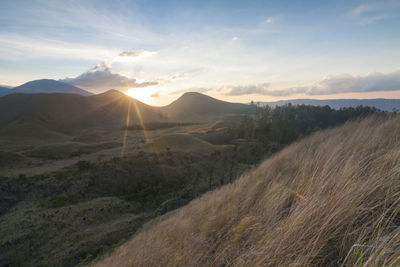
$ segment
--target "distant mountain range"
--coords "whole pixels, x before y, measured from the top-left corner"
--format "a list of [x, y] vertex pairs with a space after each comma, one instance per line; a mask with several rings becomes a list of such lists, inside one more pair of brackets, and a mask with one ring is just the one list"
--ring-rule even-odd
[[0, 135], [15, 136], [24, 133], [33, 133], [41, 136], [50, 131], [59, 133], [79, 131], [83, 129], [96, 128], [106, 129], [111, 128], [120, 128], [127, 124], [127, 119], [130, 125], [153, 122], [203, 122], [229, 115], [253, 113], [258, 109], [254, 106], [225, 102], [197, 93], [187, 93], [166, 107], [155, 107], [147, 105], [116, 90], [111, 90], [104, 93], [90, 96], [83, 96], [76, 94], [11, 94], [0, 98]]
[[286, 100], [271, 102], [256, 102], [261, 106], [268, 105], [272, 107], [285, 105], [289, 103], [296, 105], [302, 105], [302, 104], [306, 105], [323, 106], [327, 105], [335, 109], [339, 109], [345, 107], [356, 107], [361, 105], [366, 106], [376, 107], [378, 109], [385, 111], [393, 111], [394, 108], [400, 110], [400, 99], [338, 99], [326, 100], [304, 99], [295, 99], [293, 100]]
[[58, 93], [77, 94], [85, 96], [93, 95], [91, 93], [82, 89], [63, 82], [50, 79], [42, 79], [40, 80], [36, 80], [28, 82], [17, 87], [12, 88], [4, 87], [0, 87], [0, 96], [17, 93], [29, 94], [42, 93]]
[[[132, 125], [154, 122], [206, 122], [218, 119], [228, 115], [249, 114], [256, 113], [257, 107], [253, 105], [226, 102], [198, 93], [190, 92], [185, 94], [167, 106], [161, 107], [150, 106], [128, 96], [118, 90], [111, 90], [101, 94], [94, 95], [84, 90], [59, 81], [44, 79], [29, 82], [14, 88], [0, 87], [0, 94], [6, 92], [6, 96], [0, 97], [0, 135], [17, 136], [23, 133], [41, 136], [45, 134], [51, 135], [82, 130], [92, 128], [120, 128], [127, 124]], [[290, 103], [322, 106], [327, 105], [336, 109], [343, 107], [372, 106], [382, 110], [389, 111], [400, 108], [400, 100], [390, 99], [369, 99], [365, 100], [351, 99], [321, 100], [301, 99], [270, 102], [260, 102], [261, 106], [269, 105], [274, 106]]]

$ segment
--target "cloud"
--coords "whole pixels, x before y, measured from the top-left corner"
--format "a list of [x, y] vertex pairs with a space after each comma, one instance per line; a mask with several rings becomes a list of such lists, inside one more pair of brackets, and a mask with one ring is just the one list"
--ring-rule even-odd
[[235, 36], [235, 38], [234, 36], [232, 40], [234, 41], [238, 41], [239, 39], [239, 37]]
[[98, 90], [111, 89], [120, 89], [125, 90], [131, 88], [141, 88], [156, 85], [159, 83], [155, 82], [145, 82], [139, 83], [136, 79], [127, 77], [117, 73], [112, 72], [111, 67], [103, 62], [92, 69], [74, 78], [66, 78], [61, 81], [86, 89]]
[[114, 56], [118, 50], [108, 48], [97, 45], [92, 45], [48, 39], [49, 38], [37, 38], [21, 36], [14, 34], [0, 33], [0, 58], [12, 60], [19, 59], [34, 59], [38, 58], [43, 59], [68, 59], [91, 60], [100, 60]]
[[261, 84], [248, 85], [230, 86], [225, 86], [218, 89], [216, 90], [221, 91], [227, 91], [224, 95], [235, 96], [245, 95], [252, 94], [259, 94], [263, 95], [272, 93], [266, 88], [270, 88], [270, 83], [263, 83]]
[[120, 53], [119, 56], [122, 57], [136, 57], [138, 56], [143, 52], [139, 51], [124, 51]]
[[400, 70], [390, 73], [386, 74], [378, 72], [370, 73], [365, 76], [352, 75], [348, 74], [336, 75], [330, 75], [319, 81], [310, 86], [304, 88], [305, 93], [309, 95], [320, 95], [333, 94], [353, 92], [361, 92], [384, 91], [391, 91], [400, 90]]
[[363, 76], [347, 74], [335, 75], [330, 75], [310, 85], [293, 87], [280, 89], [270, 89], [270, 84], [266, 83], [250, 85], [232, 86], [225, 86], [216, 90], [225, 92], [225, 95], [236, 96], [254, 94], [273, 96], [289, 96], [295, 94], [318, 95], [326, 95], [346, 93], [363, 92], [390, 91], [400, 91], [400, 70], [391, 73], [383, 74], [385, 73], [375, 72]]
[[391, 18], [399, 17], [398, 13], [398, 9], [400, 6], [400, 2], [392, 1], [383, 1], [376, 4], [370, 3], [361, 4], [354, 9], [349, 13], [349, 16], [357, 20], [362, 25], [366, 25], [371, 24], [378, 21], [386, 19]]
[[143, 50], [127, 50], [120, 53], [119, 54], [117, 58], [114, 58], [114, 61], [119, 61], [119, 59], [124, 60], [132, 60], [145, 57], [151, 56], [157, 53], [158, 52]]
[[158, 91], [150, 95], [150, 97], [155, 98], [161, 97], [160, 96], [160, 91]]

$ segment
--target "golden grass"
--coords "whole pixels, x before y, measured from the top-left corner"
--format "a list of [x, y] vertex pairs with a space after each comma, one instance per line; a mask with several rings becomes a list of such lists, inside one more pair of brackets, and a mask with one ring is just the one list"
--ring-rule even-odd
[[169, 218], [142, 232], [96, 266], [342, 266], [400, 266], [400, 116], [393, 116], [387, 119], [370, 118], [318, 133], [290, 146], [264, 162], [256, 169], [244, 175], [235, 182], [196, 199]]

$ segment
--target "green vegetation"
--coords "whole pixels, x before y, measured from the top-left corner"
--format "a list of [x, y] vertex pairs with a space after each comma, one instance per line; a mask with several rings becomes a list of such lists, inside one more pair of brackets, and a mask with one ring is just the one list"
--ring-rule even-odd
[[347, 121], [366, 117], [373, 114], [385, 116], [385, 113], [375, 108], [360, 106], [356, 108], [342, 108], [338, 110], [333, 109], [327, 106], [294, 105], [289, 104], [282, 106], [278, 106], [273, 109], [268, 106], [259, 110], [258, 114], [253, 117], [246, 116], [236, 123], [232, 124], [224, 134], [223, 142], [228, 143], [236, 144], [244, 143], [249, 151], [246, 153], [246, 158], [241, 160], [253, 164], [278, 151], [287, 145], [318, 130], [336, 126], [342, 124]]

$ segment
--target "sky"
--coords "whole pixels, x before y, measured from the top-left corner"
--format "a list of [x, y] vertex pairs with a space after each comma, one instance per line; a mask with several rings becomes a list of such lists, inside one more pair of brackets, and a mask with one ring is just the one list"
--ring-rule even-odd
[[267, 101], [301, 98], [328, 99], [341, 98], [400, 98], [400, 0], [362, 1], [343, 0], [307, 1], [247, 1], [223, 0], [181, 1], [175, 0], [163, 1], [59, 0], [0, 0], [0, 85], [16, 86], [31, 80], [46, 78], [60, 80], [95, 93], [100, 93], [110, 89], [116, 89], [126, 92], [144, 102], [153, 105], [166, 105], [187, 91], [196, 91], [221, 99], [234, 102]]

